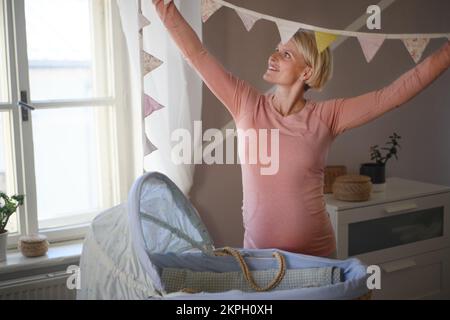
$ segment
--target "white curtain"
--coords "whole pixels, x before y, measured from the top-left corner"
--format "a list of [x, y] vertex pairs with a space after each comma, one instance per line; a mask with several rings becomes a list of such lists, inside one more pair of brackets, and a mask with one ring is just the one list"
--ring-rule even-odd
[[[171, 141], [171, 135], [174, 130], [182, 128], [188, 130], [193, 138], [194, 121], [201, 120], [202, 92], [202, 81], [189, 66], [172, 40], [158, 16], [151, 0], [142, 0], [143, 15], [152, 23], [144, 29], [143, 35], [145, 51], [164, 62], [163, 65], [153, 71], [145, 77], [144, 92], [165, 107], [153, 113], [145, 123], [145, 130], [149, 139], [158, 149], [143, 160], [142, 122], [141, 115], [141, 77], [138, 8], [138, 0], [116, 0], [119, 9], [123, 31], [127, 42], [130, 70], [130, 82], [131, 91], [129, 95], [133, 108], [133, 137], [134, 150], [137, 150], [135, 166], [143, 171], [156, 171], [166, 174], [187, 196], [192, 184], [195, 165], [175, 165], [171, 158], [172, 147], [177, 143]], [[177, 1], [175, 3], [185, 18], [201, 38], [202, 27], [200, 1]], [[193, 142], [192, 148], [198, 148], [201, 138]]]

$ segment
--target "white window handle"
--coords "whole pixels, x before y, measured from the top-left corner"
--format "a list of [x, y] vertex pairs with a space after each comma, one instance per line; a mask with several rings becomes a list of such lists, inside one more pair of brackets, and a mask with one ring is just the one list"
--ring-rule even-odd
[[390, 206], [385, 208], [385, 211], [390, 214], [399, 212], [403, 211], [407, 211], [411, 210], [416, 209], [418, 208], [417, 204], [413, 203], [406, 203], [404, 204], [397, 205], [393, 206]]
[[381, 266], [383, 270], [387, 273], [391, 273], [407, 269], [414, 267], [417, 265], [415, 261], [410, 259], [406, 260], [397, 261], [393, 262], [384, 264]]

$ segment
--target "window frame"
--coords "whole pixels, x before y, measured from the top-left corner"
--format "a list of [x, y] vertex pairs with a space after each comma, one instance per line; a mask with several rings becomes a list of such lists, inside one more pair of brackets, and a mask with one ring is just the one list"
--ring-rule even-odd
[[[100, 115], [96, 117], [101, 128], [99, 138], [101, 149], [97, 149], [101, 171], [101, 191], [100, 207], [108, 208], [126, 200], [129, 187], [134, 179], [133, 158], [133, 146], [124, 137], [131, 137], [131, 116], [126, 107], [127, 103], [123, 88], [128, 85], [122, 77], [117, 77], [118, 72], [127, 72], [123, 59], [124, 43], [118, 38], [121, 34], [120, 27], [112, 21], [120, 18], [112, 0], [91, 1], [91, 8], [100, 19], [93, 19], [93, 37], [94, 51], [96, 55], [107, 56], [104, 73], [107, 80], [108, 94], [103, 98], [59, 100], [31, 102], [37, 110], [79, 107], [92, 107]], [[8, 235], [8, 248], [14, 248], [17, 244], [19, 237], [26, 234], [38, 233], [46, 235], [50, 242], [56, 242], [83, 239], [90, 226], [90, 222], [81, 224], [53, 228], [39, 229], [38, 224], [36, 179], [35, 175], [32, 118], [27, 122], [22, 121], [19, 108], [15, 104], [19, 99], [19, 92], [23, 91], [30, 92], [29, 81], [24, 0], [0, 0], [4, 2], [7, 35], [6, 35], [8, 78], [9, 76], [9, 95], [10, 101], [6, 104], [0, 104], [0, 111], [7, 110], [11, 113], [13, 134], [13, 164], [15, 164], [15, 193], [26, 194], [25, 203], [17, 212], [18, 233]], [[86, 212], [85, 216], [91, 220], [100, 212]]]

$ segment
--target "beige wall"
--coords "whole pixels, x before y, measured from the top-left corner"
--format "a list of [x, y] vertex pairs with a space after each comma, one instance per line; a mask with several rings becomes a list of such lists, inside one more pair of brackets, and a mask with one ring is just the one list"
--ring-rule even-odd
[[[328, 164], [344, 164], [352, 172], [358, 172], [359, 165], [370, 160], [369, 147], [375, 144], [383, 145], [390, 134], [395, 131], [402, 136], [399, 161], [392, 160], [387, 167], [387, 176], [395, 176], [450, 186], [450, 83], [450, 72], [446, 72], [438, 81], [407, 104], [362, 127], [348, 131], [338, 138], [330, 150]], [[262, 91], [269, 89], [269, 85], [261, 79], [267, 65], [268, 57], [280, 40], [274, 23], [259, 20], [251, 32], [247, 33], [238, 16], [229, 8], [222, 8], [205, 24], [203, 34], [205, 46], [235, 75], [249, 82]], [[334, 77], [321, 94], [314, 93], [306, 97], [321, 100], [358, 95], [385, 86], [415, 65], [400, 41], [387, 41], [371, 64], [366, 63], [356, 38], [350, 38], [334, 52], [335, 66]], [[241, 212], [242, 200], [241, 172], [239, 165], [207, 166], [197, 166], [191, 198], [201, 214], [217, 246], [229, 245], [242, 247], [243, 233]], [[276, 16], [328, 28], [343, 29], [365, 13], [367, 7], [378, 2], [371, 0], [321, 1], [287, 0], [232, 0], [231, 3]], [[450, 1], [434, 0], [398, 0], [382, 14], [382, 33], [450, 32]], [[227, 111], [208, 89], [204, 86], [203, 129], [223, 127], [231, 118]], [[444, 39], [432, 40], [425, 53], [426, 57], [443, 44]]]

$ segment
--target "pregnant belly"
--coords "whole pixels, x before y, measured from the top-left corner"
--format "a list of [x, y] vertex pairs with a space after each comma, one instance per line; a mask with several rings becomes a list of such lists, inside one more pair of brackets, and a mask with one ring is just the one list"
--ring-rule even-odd
[[245, 228], [244, 247], [249, 248], [275, 248], [287, 251], [312, 255], [322, 256], [326, 256], [332, 253], [335, 249], [335, 241], [334, 234], [329, 217], [322, 200], [318, 199], [313, 203], [307, 201], [303, 198], [297, 196], [289, 200], [263, 199], [257, 196], [256, 203], [244, 203], [244, 224]]

